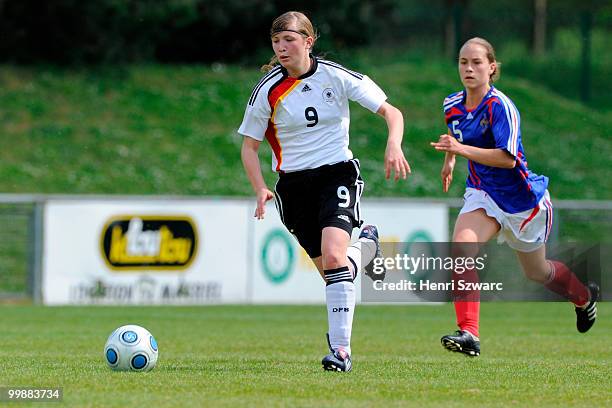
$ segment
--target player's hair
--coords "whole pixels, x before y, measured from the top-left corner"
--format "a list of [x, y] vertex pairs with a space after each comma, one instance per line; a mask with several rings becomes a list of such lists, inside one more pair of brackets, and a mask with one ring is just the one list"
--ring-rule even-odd
[[486, 40], [477, 36], [466, 41], [461, 48], [463, 49], [466, 45], [473, 44], [479, 45], [485, 48], [488, 61], [491, 63], [496, 62], [496, 68], [494, 72], [490, 76], [489, 84], [498, 80], [501, 74], [501, 65], [503, 64], [496, 59], [494, 47]]
[[[290, 30], [298, 33], [305, 37], [313, 37], [313, 48], [319, 36], [318, 33], [314, 28], [311, 22], [307, 16], [301, 12], [295, 11], [289, 11], [277, 17], [273, 22], [270, 31], [270, 37], [281, 31], [290, 29]], [[269, 72], [273, 67], [279, 63], [279, 62], [275, 54], [269, 62], [261, 67], [261, 72]], [[289, 28], [295, 22], [295, 30]]]

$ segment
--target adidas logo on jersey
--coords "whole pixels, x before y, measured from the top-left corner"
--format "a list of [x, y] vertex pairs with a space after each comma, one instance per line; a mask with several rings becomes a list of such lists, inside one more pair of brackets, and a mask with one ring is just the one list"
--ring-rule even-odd
[[473, 116], [471, 112], [469, 112], [467, 116], [467, 119], [473, 119]]
[[301, 91], [302, 92], [307, 92], [313, 90], [307, 85], [309, 84], [305, 84]]

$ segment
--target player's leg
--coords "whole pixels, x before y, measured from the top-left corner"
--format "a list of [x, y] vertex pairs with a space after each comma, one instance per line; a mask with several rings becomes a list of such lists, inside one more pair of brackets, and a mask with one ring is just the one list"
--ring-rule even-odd
[[344, 267], [348, 267], [347, 250], [350, 243], [350, 235], [346, 230], [336, 227], [329, 226], [322, 229], [321, 249], [322, 255], [322, 265], [324, 270], [333, 269]]
[[[479, 328], [479, 313], [480, 305], [478, 292], [474, 291], [464, 296], [455, 295], [454, 304], [457, 324], [460, 329], [453, 334], [444, 336], [440, 340], [444, 347], [449, 350], [463, 353], [470, 356], [476, 356], [480, 355]], [[484, 209], [479, 208], [472, 211], [460, 214], [456, 222], [453, 235], [453, 256], [476, 257], [479, 250], [479, 243], [484, 243], [490, 240], [500, 230], [500, 226], [496, 219], [488, 216]], [[478, 277], [475, 270], [469, 270], [460, 275], [452, 274], [455, 280], [460, 278], [464, 280], [476, 281]]]
[[[365, 184], [360, 175], [360, 165], [356, 158], [351, 160], [331, 166], [320, 181], [322, 190], [320, 220], [323, 227], [336, 227], [346, 231], [350, 235], [353, 229], [361, 226], [363, 222], [362, 217], [360, 200]], [[355, 278], [363, 270], [374, 280], [384, 279], [384, 273], [374, 274], [373, 269], [373, 261], [375, 257], [380, 257], [381, 253], [377, 226], [371, 225], [364, 225], [357, 241], [348, 247], [347, 252], [349, 267]]]
[[531, 252], [516, 251], [519, 260], [526, 277], [532, 280], [542, 284], [551, 291], [558, 294], [567, 299], [574, 304], [577, 317], [577, 328], [579, 332], [583, 333], [589, 330], [595, 322], [597, 309], [596, 304], [599, 293], [599, 288], [595, 283], [591, 283], [587, 286], [583, 284], [571, 270], [563, 263], [558, 261], [546, 259], [545, 245], [543, 245]]
[[[373, 225], [366, 225], [363, 228], [357, 241], [347, 248], [347, 255], [349, 268], [355, 277], [358, 275], [361, 265], [367, 265], [362, 269], [365, 269], [365, 274], [369, 276], [374, 280], [384, 280], [384, 272], [376, 272], [372, 267], [374, 258], [381, 256], [380, 244], [379, 244], [377, 227]], [[325, 279], [322, 255], [311, 259], [324, 281]]]
[[589, 330], [595, 322], [597, 309], [596, 304], [599, 293], [599, 287], [594, 283], [590, 283], [586, 287], [569, 267], [560, 261], [547, 259], [545, 245], [553, 223], [553, 216], [552, 205], [547, 191], [540, 201], [537, 207], [530, 211], [510, 217], [511, 219], [513, 237], [508, 243], [516, 252], [525, 275], [529, 279], [540, 283], [553, 292], [558, 294], [567, 299], [574, 304], [577, 317], [577, 330], [583, 333]]
[[[484, 209], [480, 208], [473, 211], [467, 212], [459, 215], [456, 221], [453, 234], [453, 242], [462, 243], [486, 243], [500, 230], [500, 226], [496, 219], [487, 215]], [[479, 247], [468, 245], [459, 247], [468, 248], [472, 251], [477, 250], [467, 255], [475, 256]]]
[[544, 284], [548, 283], [552, 273], [552, 266], [545, 256], [545, 246], [543, 245], [531, 252], [515, 251], [519, 260], [521, 267], [526, 278], [538, 283]]
[[[349, 262], [346, 253], [350, 240], [350, 236], [348, 232], [339, 228], [328, 227], [322, 232], [319, 228], [318, 214], [306, 214], [311, 209], [303, 208], [302, 216], [293, 218], [285, 217], [285, 224], [290, 232], [295, 236], [300, 244], [311, 258], [318, 271], [326, 282], [326, 301], [328, 308], [328, 317], [329, 329], [328, 340], [332, 352], [322, 360], [324, 369], [338, 371], [350, 371], [352, 367], [350, 356], [350, 337], [355, 304], [354, 275], [348, 267]], [[334, 339], [332, 348], [330, 339]]]
[[326, 284], [326, 299], [328, 314], [328, 340], [331, 353], [321, 361], [326, 370], [350, 371], [352, 363], [350, 359], [351, 351], [350, 344], [355, 304], [355, 294], [354, 275], [349, 266], [349, 261], [347, 257], [347, 248], [350, 242], [350, 236], [348, 232], [336, 227], [324, 227], [322, 233], [321, 249], [322, 253], [322, 262]]
[[275, 203], [280, 219], [287, 229], [298, 241], [301, 247], [306, 251], [323, 279], [324, 279], [321, 251], [321, 234], [318, 225], [318, 198], [311, 189], [312, 185], [312, 177], [309, 172], [296, 172], [281, 175], [275, 186]]
[[375, 281], [381, 281], [385, 279], [386, 271], [383, 267], [381, 272], [374, 268], [374, 259], [382, 257], [382, 253], [379, 240], [379, 235], [377, 226], [369, 224], [364, 226], [361, 231], [358, 240], [347, 248], [347, 256], [349, 260], [349, 265], [352, 269], [356, 277], [362, 269], [366, 276]]
[[[326, 298], [328, 310], [328, 322], [329, 326], [328, 341], [333, 355], [334, 351], [345, 352], [349, 357], [351, 352], [350, 344], [355, 304], [355, 287], [354, 283], [362, 263], [370, 264], [376, 255], [380, 256], [380, 252], [376, 227], [370, 225], [364, 227], [357, 242], [347, 248], [350, 238], [348, 231], [335, 227], [327, 227], [323, 229], [321, 246], [323, 255], [320, 259], [326, 284]], [[349, 282], [347, 272], [350, 273], [351, 280]], [[372, 278], [381, 279], [378, 275]]]
[[322, 256], [319, 256], [315, 258], [311, 258], [311, 262], [312, 261], [323, 280], [325, 280], [323, 265], [323, 260]]
[[[330, 353], [322, 359], [322, 363], [325, 370], [342, 371], [350, 371], [352, 367], [350, 345], [355, 304], [355, 287], [354, 282], [362, 264], [370, 265], [375, 256], [381, 256], [376, 227], [372, 226], [365, 226], [357, 242], [350, 246], [350, 234], [346, 229], [330, 226], [323, 229], [321, 248], [322, 255], [320, 262], [326, 282], [326, 300], [328, 312], [328, 332], [327, 337]], [[372, 275], [372, 279], [383, 279], [380, 275]]]
[[[337, 348], [346, 342], [348, 350], [339, 352], [332, 349], [332, 353], [322, 360], [324, 368], [331, 370], [350, 371], [352, 366], [350, 358], [350, 332], [355, 301], [353, 274], [349, 272], [346, 250], [350, 241], [350, 233], [353, 227], [350, 218], [346, 229], [336, 228], [321, 228], [334, 222], [321, 223], [321, 210], [330, 204], [325, 200], [321, 200], [323, 191], [322, 183], [318, 181], [317, 171], [293, 173], [281, 176], [275, 188], [277, 208], [282, 221], [289, 232], [293, 234], [312, 260], [318, 271], [326, 282], [326, 301], [328, 305], [328, 318], [330, 330]], [[338, 323], [331, 312], [344, 316]], [[330, 302], [340, 304], [335, 311], [329, 307]], [[349, 286], [347, 291], [334, 290], [340, 286]], [[346, 270], [344, 274], [333, 274], [334, 270], [343, 271], [342, 265]], [[351, 311], [349, 316], [345, 309]], [[348, 341], [342, 339], [348, 336]], [[351, 285], [344, 285], [349, 281]]]
[[[350, 355], [351, 351], [350, 344], [355, 302], [355, 287], [354, 282], [362, 263], [367, 264], [376, 254], [377, 245], [371, 245], [370, 239], [364, 237], [360, 238], [361, 244], [349, 248], [351, 231], [361, 225], [360, 199], [364, 184], [359, 174], [359, 164], [357, 160], [351, 160], [325, 168], [318, 176], [317, 181], [320, 188], [320, 201], [319, 224], [322, 228], [321, 241], [322, 262], [326, 283], [326, 297], [329, 324], [328, 339], [331, 353], [322, 360], [324, 368], [330, 370], [349, 371], [351, 367]], [[361, 247], [366, 242], [370, 243]]]
[[[326, 283], [326, 301], [328, 308], [328, 318], [329, 328], [328, 341], [330, 345], [331, 353], [322, 360], [324, 369], [338, 371], [350, 371], [352, 367], [350, 356], [350, 337], [355, 303], [354, 276], [347, 266], [349, 262], [346, 255], [347, 247], [350, 241], [350, 236], [347, 231], [337, 228], [327, 227], [323, 233], [319, 230], [317, 217], [301, 218], [299, 222], [291, 223], [292, 218], [285, 217], [285, 222], [288, 229], [297, 239], [300, 244], [311, 258]], [[331, 347], [330, 336], [333, 340], [334, 348]]]

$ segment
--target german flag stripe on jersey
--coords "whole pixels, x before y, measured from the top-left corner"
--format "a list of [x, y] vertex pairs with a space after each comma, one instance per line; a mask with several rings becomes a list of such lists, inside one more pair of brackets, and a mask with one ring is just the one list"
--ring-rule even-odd
[[282, 147], [278, 138], [278, 131], [275, 124], [276, 108], [279, 102], [280, 102], [302, 81], [295, 78], [290, 77], [286, 77], [271, 87], [268, 93], [268, 99], [271, 109], [271, 116], [268, 122], [268, 126], [265, 132], [265, 136], [272, 149], [277, 162], [275, 171], [279, 171], [282, 163]]

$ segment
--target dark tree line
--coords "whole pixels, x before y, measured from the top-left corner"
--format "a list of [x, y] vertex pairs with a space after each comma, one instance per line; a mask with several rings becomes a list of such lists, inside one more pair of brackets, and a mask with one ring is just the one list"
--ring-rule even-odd
[[0, 62], [25, 63], [83, 64], [137, 62], [240, 62], [256, 57], [269, 47], [268, 31], [272, 18], [283, 12], [291, 9], [305, 11], [313, 20], [322, 35], [319, 48], [324, 50], [367, 45], [402, 46], [418, 43], [446, 45], [448, 50], [471, 34], [491, 35], [498, 44], [506, 38], [517, 38], [530, 44], [536, 51], [541, 52], [546, 48], [546, 33], [560, 26], [576, 24], [581, 9], [592, 9], [596, 24], [603, 24], [609, 29], [612, 6], [592, 0], [500, 0], [493, 2], [486, 0], [336, 0], [332, 2], [325, 0], [296, 1], [292, 0], [48, 0], [0, 0]]

